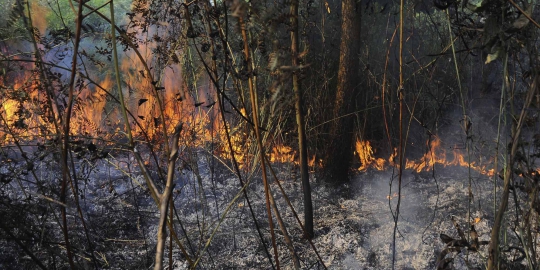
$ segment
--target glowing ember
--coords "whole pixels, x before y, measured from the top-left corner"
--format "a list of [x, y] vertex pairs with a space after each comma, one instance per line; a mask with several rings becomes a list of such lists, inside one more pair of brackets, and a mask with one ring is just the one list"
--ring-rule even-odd
[[[398, 197], [398, 193], [396, 192], [391, 195], [393, 196], [388, 195], [385, 197], [389, 200], [393, 200], [391, 199], [396, 198]], [[406, 196], [402, 195], [401, 198], [402, 196], [402, 198]]]

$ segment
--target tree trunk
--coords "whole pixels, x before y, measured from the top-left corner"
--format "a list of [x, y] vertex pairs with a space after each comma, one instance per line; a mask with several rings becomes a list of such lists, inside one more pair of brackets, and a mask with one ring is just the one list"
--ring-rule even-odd
[[[159, 201], [160, 199], [159, 210], [160, 216], [158, 228], [158, 232], [155, 263], [154, 270], [159, 270], [163, 269], [163, 259], [165, 247], [166, 233], [167, 220], [168, 208], [173, 206], [168, 203], [172, 202], [171, 197], [174, 186], [174, 176], [176, 160], [178, 156], [179, 139], [182, 128], [182, 124], [178, 124], [172, 137], [172, 148], [169, 155], [167, 177], [166, 186], [163, 192], [160, 196]], [[173, 227], [171, 226], [171, 238], [173, 233], [172, 229]], [[171, 221], [171, 225], [172, 225], [172, 219]]]
[[348, 180], [348, 173], [353, 154], [354, 118], [354, 112], [356, 108], [356, 96], [358, 92], [358, 87], [360, 40], [360, 25], [361, 13], [360, 3], [355, 0], [342, 0], [342, 22], [341, 27], [342, 31], [340, 49], [340, 55], [337, 86], [333, 115], [333, 120], [330, 129], [330, 146], [325, 164], [325, 170], [328, 181], [334, 183], [344, 182]]
[[[313, 212], [311, 196], [311, 191], [309, 179], [307, 155], [307, 150], [304, 115], [303, 110], [303, 101], [300, 82], [298, 77], [299, 69], [293, 72], [293, 89], [295, 96], [295, 101], [296, 119], [298, 130], [298, 140], [300, 157], [300, 167], [304, 198], [304, 224], [306, 237], [310, 239], [314, 236], [313, 227]], [[298, 0], [293, 0], [291, 3], [291, 29], [291, 45], [292, 63], [293, 67], [299, 66], [298, 53], [299, 42], [298, 35]]]

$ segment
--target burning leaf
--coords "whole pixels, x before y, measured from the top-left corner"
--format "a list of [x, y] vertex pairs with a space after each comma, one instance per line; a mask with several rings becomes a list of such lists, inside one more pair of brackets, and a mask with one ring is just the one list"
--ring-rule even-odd
[[476, 223], [476, 224], [480, 222], [481, 220], [482, 219], [478, 217], [474, 219], [474, 223]]
[[138, 106], [140, 106], [149, 100], [145, 98], [141, 98], [143, 99], [139, 99], [138, 104]]

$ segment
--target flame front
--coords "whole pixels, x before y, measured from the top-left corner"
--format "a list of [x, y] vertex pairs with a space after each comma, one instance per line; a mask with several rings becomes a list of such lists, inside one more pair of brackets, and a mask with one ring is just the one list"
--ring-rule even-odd
[[[412, 160], [406, 159], [404, 163], [405, 165], [404, 169], [412, 170], [416, 172], [431, 171], [435, 165], [440, 165], [444, 167], [451, 166], [469, 167], [473, 170], [485, 175], [490, 176], [494, 176], [494, 169], [487, 169], [487, 165], [480, 165], [473, 161], [468, 161], [466, 153], [463, 153], [455, 146], [449, 155], [442, 145], [440, 137], [435, 137], [429, 144], [429, 151], [420, 158], [416, 160]], [[394, 161], [397, 155], [397, 150], [395, 149], [388, 159], [376, 158], [374, 156], [373, 150], [369, 141], [356, 140], [356, 152], [359, 158], [361, 165], [358, 169], [360, 171], [365, 171], [370, 168], [377, 170], [384, 170], [389, 166], [393, 166], [397, 165]]]

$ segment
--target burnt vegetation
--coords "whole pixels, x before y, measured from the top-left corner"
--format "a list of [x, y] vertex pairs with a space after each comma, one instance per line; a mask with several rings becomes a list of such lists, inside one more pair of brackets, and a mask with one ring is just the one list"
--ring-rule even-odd
[[[399, 227], [409, 202], [402, 193], [407, 176], [419, 180], [436, 195], [435, 207], [422, 213], [422, 244], [434, 247], [435, 253], [427, 256], [422, 269], [538, 269], [540, 265], [540, 163], [540, 67], [538, 50], [539, 12], [535, 1], [431, 0], [392, 1], [378, 0], [260, 0], [82, 1], [0, 0], [0, 201], [0, 269], [312, 269], [369, 267], [380, 269], [409, 267], [402, 257], [399, 242], [408, 229]], [[379, 172], [385, 177], [386, 210], [394, 229], [384, 254], [371, 249], [363, 253], [355, 251], [367, 240], [364, 233], [383, 224], [364, 224], [345, 217], [355, 189]], [[463, 191], [455, 200], [457, 207], [439, 206], [440, 180], [460, 182]], [[335, 225], [352, 243], [339, 254], [325, 240]], [[436, 227], [435, 217], [449, 226]]]

